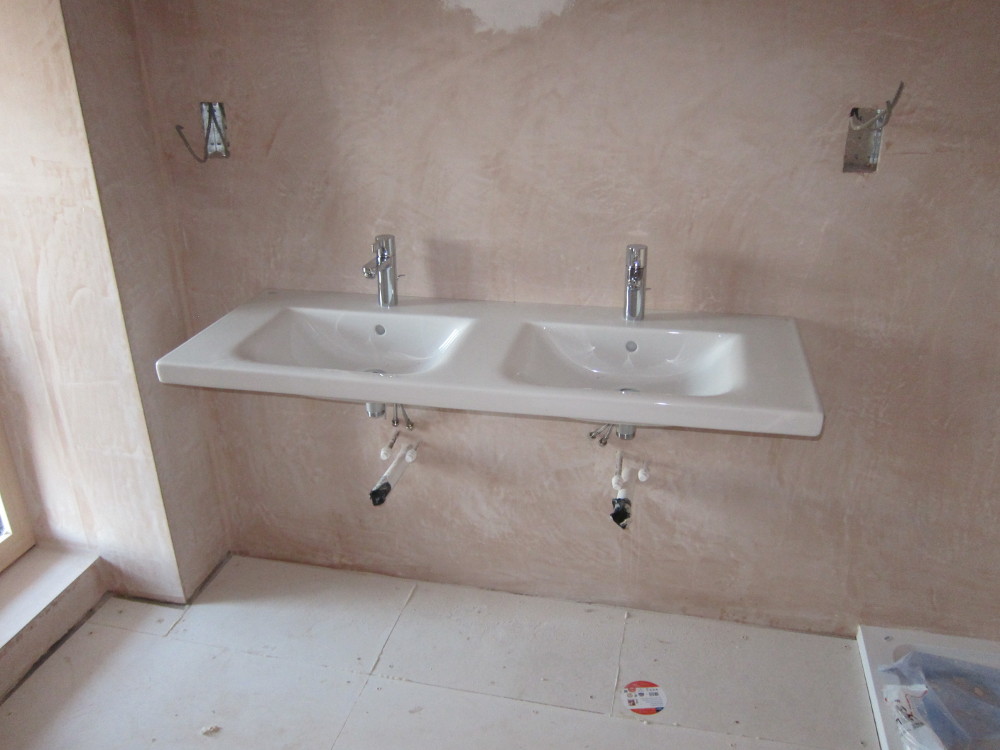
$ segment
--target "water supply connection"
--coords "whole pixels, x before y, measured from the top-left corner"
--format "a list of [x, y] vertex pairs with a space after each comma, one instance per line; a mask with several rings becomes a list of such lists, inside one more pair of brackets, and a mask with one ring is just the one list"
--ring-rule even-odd
[[[408, 443], [400, 448], [392, 457], [400, 435], [400, 430], [396, 429], [388, 442], [380, 450], [380, 460], [385, 461], [392, 459], [388, 467], [370, 491], [369, 497], [373, 505], [377, 507], [384, 504], [389, 494], [401, 479], [408, 465], [416, 460], [419, 441]], [[413, 431], [415, 426], [406, 411], [404, 404], [392, 404], [393, 414], [391, 424], [395, 429], [403, 424], [407, 431]], [[369, 402], [365, 404], [368, 417], [381, 418], [386, 416], [386, 403]]]
[[600, 426], [591, 431], [588, 435], [590, 439], [595, 440], [602, 446], [606, 446], [612, 435], [615, 434], [619, 439], [627, 441], [634, 439], [636, 432], [636, 426], [627, 424], [614, 424], [608, 423]]
[[[407, 430], [412, 431], [414, 428], [414, 424], [408, 415], [403, 404], [393, 404], [393, 416], [391, 421], [392, 427], [397, 427], [401, 424], [400, 417], [401, 413]], [[386, 404], [381, 402], [366, 402], [365, 406], [368, 417], [373, 418], [383, 418], [386, 414]]]
[[419, 443], [408, 443], [398, 449], [393, 457], [393, 451], [398, 441], [400, 431], [396, 430], [390, 440], [380, 451], [380, 457], [384, 462], [392, 458], [388, 467], [375, 484], [369, 494], [369, 498], [375, 507], [383, 505], [393, 488], [397, 486], [408, 466], [416, 460]]
[[646, 482], [649, 478], [648, 462], [641, 462], [626, 457], [622, 451], [618, 451], [616, 457], [616, 468], [611, 480], [612, 488], [616, 491], [616, 495], [612, 499], [612, 510], [609, 516], [621, 529], [627, 529], [631, 521], [632, 515], [632, 501], [629, 496], [628, 485], [634, 470], [636, 479], [640, 482]]

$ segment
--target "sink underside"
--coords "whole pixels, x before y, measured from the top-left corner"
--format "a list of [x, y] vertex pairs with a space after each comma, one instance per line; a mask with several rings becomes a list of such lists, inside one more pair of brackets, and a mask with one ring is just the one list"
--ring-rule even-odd
[[553, 305], [404, 298], [394, 308], [380, 309], [371, 295], [309, 292], [268, 291], [222, 318], [156, 362], [158, 375], [164, 383], [287, 394], [350, 401], [380, 401], [411, 405], [642, 425], [812, 436], [821, 432], [823, 417], [794, 321], [786, 318], [648, 313], [644, 320], [625, 322], [617, 309]]

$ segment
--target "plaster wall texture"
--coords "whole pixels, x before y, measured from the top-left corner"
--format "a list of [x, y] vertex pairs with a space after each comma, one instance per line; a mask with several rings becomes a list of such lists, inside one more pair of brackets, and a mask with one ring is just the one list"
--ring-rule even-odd
[[[586, 440], [587, 425], [561, 421], [412, 409], [422, 442], [420, 457], [382, 508], [372, 509], [366, 494], [384, 467], [377, 455], [391, 428], [367, 421], [361, 406], [223, 391], [211, 396], [217, 481], [236, 552], [422, 578], [848, 635], [859, 621], [1000, 638], [1000, 581], [998, 279], [1000, 9], [993, 1], [861, 2], [598, 0], [517, 3], [513, 16], [490, 16], [488, 2], [420, 1], [169, 2], [131, 4], [151, 119], [183, 241], [150, 252], [176, 252], [193, 333], [266, 287], [376, 292], [359, 274], [374, 234], [397, 234], [402, 295], [619, 306], [625, 244], [649, 244], [649, 308], [786, 315], [797, 318], [828, 421], [819, 440], [645, 429], [627, 450], [651, 461], [652, 480], [634, 491], [635, 524], [624, 534], [608, 520], [614, 454]], [[875, 176], [842, 174], [841, 165], [850, 107], [880, 105], [902, 80], [908, 84], [885, 135], [882, 165]], [[175, 123], [195, 125], [199, 100], [226, 102], [233, 158], [197, 165], [171, 131]], [[203, 409], [203, 395], [191, 389], [156, 419], [185, 420], [184, 411]], [[93, 107], [90, 131], [118, 126], [113, 107]]]
[[49, 1], [5, 3], [0, 35], [0, 216], [0, 407], [38, 541], [96, 549], [107, 562], [109, 588], [165, 599], [183, 598], [125, 331], [59, 5]]
[[[63, 10], [85, 123], [90, 123], [87, 135], [104, 214], [107, 239], [131, 349], [131, 355], [157, 467], [161, 494], [185, 596], [189, 597], [226, 554], [229, 547], [222, 506], [218, 502], [206, 425], [212, 417], [207, 394], [197, 396], [161, 386], [153, 368], [157, 358], [186, 338], [189, 328], [177, 264], [185, 238], [178, 226], [157, 138], [150, 120], [133, 17], [128, 3], [66, 3]], [[111, 112], [111, 122], [102, 119]]]

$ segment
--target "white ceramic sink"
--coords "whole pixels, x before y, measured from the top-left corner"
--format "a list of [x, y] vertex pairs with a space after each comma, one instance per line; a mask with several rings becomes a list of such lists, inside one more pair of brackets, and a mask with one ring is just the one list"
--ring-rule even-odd
[[379, 309], [373, 295], [309, 292], [269, 291], [226, 315], [157, 362], [157, 373], [164, 383], [287, 394], [350, 401], [375, 401], [420, 406], [565, 418], [595, 422], [812, 436], [821, 432], [823, 416], [794, 320], [770, 317], [675, 314], [648, 311], [643, 321], [625, 322], [619, 309], [555, 305], [403, 298], [395, 308]]
[[390, 316], [378, 310], [367, 312], [291, 307], [282, 310], [242, 342], [236, 353], [250, 361], [283, 366], [369, 372], [394, 375], [419, 372], [431, 369], [446, 358], [472, 321], [467, 318], [416, 314], [405, 316]]

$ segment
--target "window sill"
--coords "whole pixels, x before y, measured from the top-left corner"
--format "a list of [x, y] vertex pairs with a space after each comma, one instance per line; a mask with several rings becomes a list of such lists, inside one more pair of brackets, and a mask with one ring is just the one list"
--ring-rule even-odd
[[93, 553], [34, 547], [0, 574], [0, 699], [12, 690], [42, 656], [69, 631], [99, 602], [105, 591], [97, 555]]

